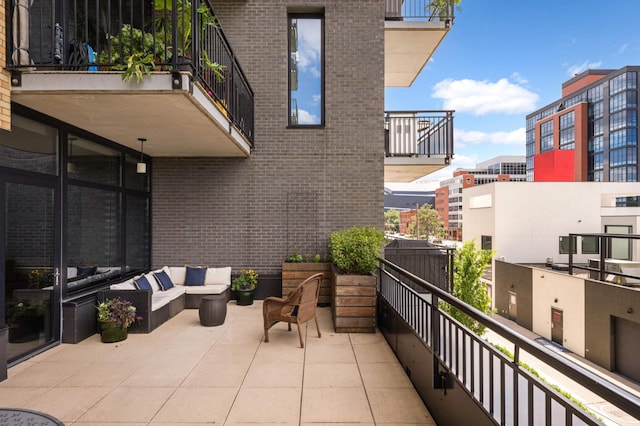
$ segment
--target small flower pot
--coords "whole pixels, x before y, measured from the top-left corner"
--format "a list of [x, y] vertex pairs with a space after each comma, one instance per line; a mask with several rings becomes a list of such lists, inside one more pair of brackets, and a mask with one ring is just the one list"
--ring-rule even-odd
[[245, 291], [236, 291], [237, 303], [237, 305], [245, 306], [254, 304], [253, 303], [255, 290], [249, 290]]
[[117, 326], [113, 323], [105, 322], [100, 322], [101, 342], [106, 343], [112, 343], [122, 341], [126, 339], [128, 335], [127, 328], [122, 328]]

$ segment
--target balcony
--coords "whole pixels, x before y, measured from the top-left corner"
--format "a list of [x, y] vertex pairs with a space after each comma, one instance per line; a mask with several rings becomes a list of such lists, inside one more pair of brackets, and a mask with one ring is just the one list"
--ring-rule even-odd
[[454, 11], [453, 0], [445, 0], [445, 6], [433, 5], [434, 1], [430, 0], [386, 0], [385, 41], [385, 87], [409, 87], [431, 57], [449, 31], [454, 20]]
[[[605, 425], [601, 413], [615, 413], [615, 424], [633, 423], [640, 419], [640, 398], [637, 391], [631, 391], [572, 357], [567, 357], [519, 333], [403, 269], [383, 259], [378, 284], [378, 325], [431, 413], [437, 424], [512, 425]], [[490, 330], [510, 356], [486, 340], [471, 332], [439, 308], [440, 301], [448, 303]], [[588, 409], [602, 408], [596, 417], [562, 394], [569, 388], [578, 390], [572, 396], [590, 402]], [[531, 365], [534, 359], [537, 372], [543, 364], [548, 378], [552, 376], [559, 387], [552, 387], [544, 377], [533, 372], [524, 363]], [[416, 286], [424, 290], [421, 294], [415, 290]]]
[[384, 180], [388, 182], [410, 182], [448, 166], [454, 154], [453, 149], [453, 111], [387, 111], [385, 115], [385, 147]]
[[[51, 10], [50, 3], [15, 0], [8, 22], [12, 55], [7, 68], [11, 71], [12, 101], [131, 148], [139, 149], [138, 137], [146, 138], [145, 152], [152, 156], [209, 157], [249, 157], [253, 145], [254, 98], [252, 90], [229, 44], [208, 0], [158, 0], [150, 2], [129, 2], [122, 0], [107, 2], [62, 2], [64, 10]], [[129, 64], [137, 66], [142, 80], [138, 83], [136, 75], [128, 82], [121, 79]]]
[[251, 306], [240, 306], [230, 302], [223, 326], [204, 327], [199, 324], [197, 308], [184, 310], [150, 334], [130, 334], [126, 341], [115, 344], [103, 344], [97, 334], [75, 345], [62, 344], [8, 369], [8, 379], [0, 383], [1, 406], [36, 410], [53, 416], [67, 424], [263, 424], [297, 425], [304, 424], [349, 424], [353, 425], [394, 424], [436, 425], [381, 334], [350, 334], [333, 332], [330, 308], [320, 308], [318, 314], [322, 337], [318, 339], [313, 321], [303, 325], [304, 349], [300, 348], [297, 331], [288, 332], [286, 325], [277, 325], [271, 329], [269, 343], [263, 342], [262, 302], [257, 301]]

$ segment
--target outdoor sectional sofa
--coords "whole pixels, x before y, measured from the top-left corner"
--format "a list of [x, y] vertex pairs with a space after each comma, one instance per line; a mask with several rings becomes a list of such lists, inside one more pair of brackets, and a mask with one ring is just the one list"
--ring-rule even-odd
[[225, 294], [227, 300], [229, 299], [231, 279], [231, 267], [215, 268], [185, 266], [181, 267], [174, 267], [164, 266], [163, 268], [129, 279], [121, 283], [114, 284], [107, 290], [98, 291], [98, 301], [120, 297], [124, 298], [132, 302], [137, 309], [138, 315], [142, 316], [142, 320], [129, 328], [129, 332], [136, 333], [148, 333], [184, 309], [197, 309], [203, 296], [219, 294]]

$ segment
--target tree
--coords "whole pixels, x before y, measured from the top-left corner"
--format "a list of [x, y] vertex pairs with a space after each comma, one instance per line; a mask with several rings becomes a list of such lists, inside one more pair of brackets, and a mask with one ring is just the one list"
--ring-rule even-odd
[[444, 236], [445, 232], [444, 226], [436, 210], [434, 210], [430, 204], [425, 204], [419, 208], [417, 213], [418, 219], [417, 227], [415, 222], [410, 225], [409, 228], [410, 232], [418, 238], [428, 239], [431, 235], [435, 238], [441, 238]]
[[[452, 295], [458, 299], [474, 307], [485, 314], [491, 314], [491, 299], [487, 293], [485, 284], [480, 279], [489, 265], [494, 254], [491, 250], [485, 250], [477, 249], [474, 240], [465, 242], [463, 246], [456, 251], [454, 259], [454, 279]], [[486, 331], [486, 327], [462, 312], [447, 303], [441, 302], [439, 307], [472, 331], [480, 336]]]
[[389, 232], [399, 232], [400, 226], [399, 227], [400, 217], [400, 212], [395, 209], [390, 209], [384, 212], [385, 230]]

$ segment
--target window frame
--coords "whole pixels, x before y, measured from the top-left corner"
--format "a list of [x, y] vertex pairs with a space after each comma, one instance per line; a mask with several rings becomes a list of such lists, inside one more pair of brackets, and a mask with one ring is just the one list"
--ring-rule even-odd
[[[298, 13], [290, 12], [287, 16], [287, 91], [287, 128], [304, 129], [316, 129], [325, 127], [325, 35], [325, 16], [323, 12], [309, 13]], [[320, 19], [320, 77], [320, 123], [308, 124], [292, 123], [292, 86], [291, 82], [292, 62], [292, 39], [291, 35], [292, 19]]]

